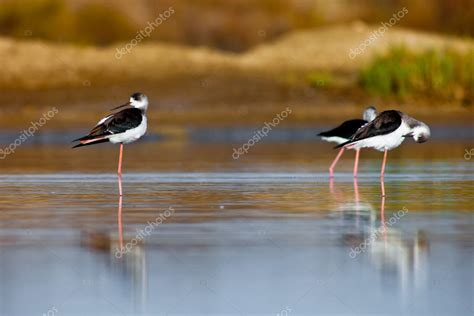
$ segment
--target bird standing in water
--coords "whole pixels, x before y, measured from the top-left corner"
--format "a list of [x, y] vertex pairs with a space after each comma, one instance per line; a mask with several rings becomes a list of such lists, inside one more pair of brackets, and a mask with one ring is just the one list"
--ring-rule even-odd
[[[322, 132], [317, 135], [321, 137], [321, 139], [329, 142], [333, 142], [339, 145], [348, 141], [353, 134], [356, 133], [359, 128], [371, 121], [377, 116], [376, 107], [370, 106], [364, 110], [363, 119], [354, 119], [346, 121], [337, 127], [328, 131]], [[334, 169], [338, 161], [346, 148], [342, 147], [331, 165], [329, 169], [330, 174], [330, 178], [334, 178]], [[359, 149], [356, 149], [356, 152], [353, 176], [357, 178], [359, 155]]]
[[[413, 137], [416, 143], [421, 143], [425, 142], [429, 139], [431, 134], [428, 125], [409, 116], [397, 110], [389, 110], [381, 113], [373, 120], [369, 123], [363, 126], [347, 141], [337, 146], [338, 147], [349, 149], [371, 148], [384, 152], [383, 162], [380, 175], [382, 183], [383, 182], [388, 151], [397, 147], [408, 137]], [[382, 195], [385, 195], [384, 188], [382, 185]]]
[[[78, 141], [80, 143], [71, 148], [93, 145], [105, 142], [110, 142], [114, 144], [120, 144], [120, 152], [119, 156], [118, 169], [117, 174], [121, 177], [122, 169], [123, 145], [134, 142], [140, 138], [146, 133], [147, 125], [146, 111], [148, 107], [148, 97], [142, 93], [135, 93], [130, 96], [130, 101], [113, 109], [116, 110], [125, 107], [129, 107], [117, 112], [109, 115], [101, 119], [89, 133], [89, 134], [73, 141], [74, 142]], [[121, 184], [120, 186], [120, 195], [122, 195]]]

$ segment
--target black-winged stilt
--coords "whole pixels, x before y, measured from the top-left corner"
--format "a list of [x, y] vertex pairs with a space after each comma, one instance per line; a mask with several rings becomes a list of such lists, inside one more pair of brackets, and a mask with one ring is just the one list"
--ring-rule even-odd
[[[372, 148], [384, 152], [384, 156], [381, 171], [381, 179], [383, 181], [388, 150], [392, 150], [400, 145], [406, 137], [412, 137], [418, 143], [426, 142], [430, 136], [430, 128], [426, 124], [411, 117], [399, 111], [393, 110], [389, 110], [381, 113], [373, 120], [359, 129], [348, 141], [336, 146], [348, 149]], [[384, 188], [382, 185], [382, 195], [385, 195]]]
[[[322, 132], [317, 135], [323, 140], [340, 144], [347, 142], [354, 133], [360, 128], [364, 125], [373, 120], [377, 116], [376, 107], [370, 106], [364, 110], [363, 119], [354, 119], [346, 121], [337, 127], [328, 131]], [[338, 161], [342, 155], [345, 149], [343, 146], [334, 160], [331, 165], [329, 169], [331, 179], [334, 175], [334, 169]], [[359, 149], [356, 149], [356, 153], [354, 167], [354, 177], [357, 177], [358, 166], [359, 156]]]
[[[117, 175], [122, 176], [122, 167], [123, 145], [136, 141], [146, 133], [147, 125], [146, 111], [148, 107], [148, 97], [142, 93], [135, 93], [130, 96], [130, 101], [111, 110], [116, 110], [124, 107], [131, 106], [118, 112], [109, 115], [100, 120], [95, 127], [91, 130], [89, 134], [73, 141], [79, 141], [79, 143], [71, 148], [73, 148], [91, 145], [106, 142], [110, 142], [114, 144], [120, 143], [120, 150]], [[121, 188], [120, 189], [120, 195], [122, 195]]]

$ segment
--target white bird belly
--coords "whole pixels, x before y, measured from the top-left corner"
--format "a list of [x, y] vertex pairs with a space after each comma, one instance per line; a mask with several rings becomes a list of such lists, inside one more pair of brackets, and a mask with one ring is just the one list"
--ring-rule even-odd
[[405, 139], [404, 135], [408, 134], [410, 132], [410, 128], [403, 122], [395, 131], [386, 135], [380, 135], [364, 139], [354, 143], [348, 147], [356, 149], [359, 148], [371, 148], [375, 149], [379, 151], [391, 150], [399, 146]]
[[132, 129], [130, 129], [122, 133], [109, 136], [108, 138], [110, 142], [115, 144], [118, 143], [122, 143], [127, 144], [135, 141], [142, 137], [146, 132], [147, 128], [147, 120], [145, 116], [142, 116], [142, 120], [139, 126], [136, 127]]

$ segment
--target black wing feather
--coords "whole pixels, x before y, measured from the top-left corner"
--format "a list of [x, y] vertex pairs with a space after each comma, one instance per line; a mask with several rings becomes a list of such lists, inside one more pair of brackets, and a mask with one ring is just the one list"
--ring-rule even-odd
[[389, 134], [397, 129], [401, 125], [402, 121], [402, 116], [400, 112], [395, 110], [389, 110], [381, 113], [372, 121], [363, 126], [353, 134], [350, 140], [335, 147], [335, 148], [339, 148], [354, 142], [360, 141], [360, 140], [376, 136]]
[[142, 113], [140, 109], [132, 108], [128, 108], [116, 113], [112, 115], [103, 122], [92, 129], [89, 134], [85, 136], [75, 140], [76, 141], [86, 140], [93, 139], [99, 137], [116, 134], [122, 133], [132, 128], [139, 126], [142, 120]]
[[342, 124], [335, 128], [324, 132], [319, 133], [318, 136], [327, 137], [339, 137], [349, 139], [353, 134], [357, 132], [357, 130], [365, 124], [367, 123], [367, 121], [360, 119], [352, 119], [354, 120], [349, 120], [342, 123]]
[[99, 140], [85, 144], [80, 143], [72, 147], [73, 148], [75, 148], [80, 147], [93, 145], [105, 142], [107, 142], [110, 140], [106, 139], [101, 139]]

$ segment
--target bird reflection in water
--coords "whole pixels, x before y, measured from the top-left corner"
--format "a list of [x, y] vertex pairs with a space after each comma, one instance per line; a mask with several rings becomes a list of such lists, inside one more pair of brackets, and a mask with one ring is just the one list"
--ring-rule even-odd
[[118, 208], [118, 212], [117, 216], [118, 220], [118, 228], [119, 244], [120, 250], [122, 253], [124, 249], [123, 244], [123, 233], [122, 214], [122, 204], [123, 200], [122, 187], [122, 176], [118, 174], [119, 199]]
[[[122, 279], [122, 284], [129, 285], [125, 287], [130, 289], [132, 302], [136, 312], [145, 312], [148, 285], [147, 281], [146, 254], [144, 247], [140, 244], [136, 244], [132, 247], [124, 247], [124, 235], [122, 215], [123, 205], [123, 194], [119, 195], [117, 214], [117, 222], [118, 238], [113, 236], [116, 234], [108, 234], [104, 232], [82, 232], [81, 241], [81, 246], [90, 252], [98, 254], [97, 259], [104, 260], [107, 265], [111, 267], [108, 271], [112, 274], [111, 278], [116, 279]], [[120, 175], [118, 181], [120, 192], [122, 185]], [[101, 253], [107, 255], [102, 257]]]
[[426, 235], [423, 231], [417, 231], [413, 237], [403, 231], [404, 222], [409, 220], [403, 217], [409, 212], [407, 208], [385, 215], [386, 197], [381, 197], [379, 211], [361, 197], [357, 180], [354, 178], [353, 187], [354, 193], [353, 202], [347, 202], [339, 191], [334, 188], [334, 184], [330, 184], [330, 191], [338, 203], [339, 215], [344, 222], [344, 232], [342, 237], [344, 244], [349, 246], [350, 253], [355, 254], [350, 257], [354, 260], [368, 261], [380, 276], [382, 281], [389, 277], [396, 277], [399, 281], [400, 287], [404, 295], [409, 295], [410, 289], [426, 287], [427, 277], [429, 242]]
[[[124, 247], [123, 226], [122, 216], [123, 202], [122, 175], [118, 175], [119, 198], [117, 216], [119, 248], [114, 250], [114, 259], [119, 261], [123, 260], [123, 268], [125, 275], [129, 278], [132, 285], [132, 291], [134, 294], [134, 305], [137, 310], [144, 312], [144, 307], [146, 306], [147, 288], [147, 276], [145, 251], [141, 244], [137, 244], [129, 249]], [[120, 256], [117, 256], [117, 250], [120, 250]]]

